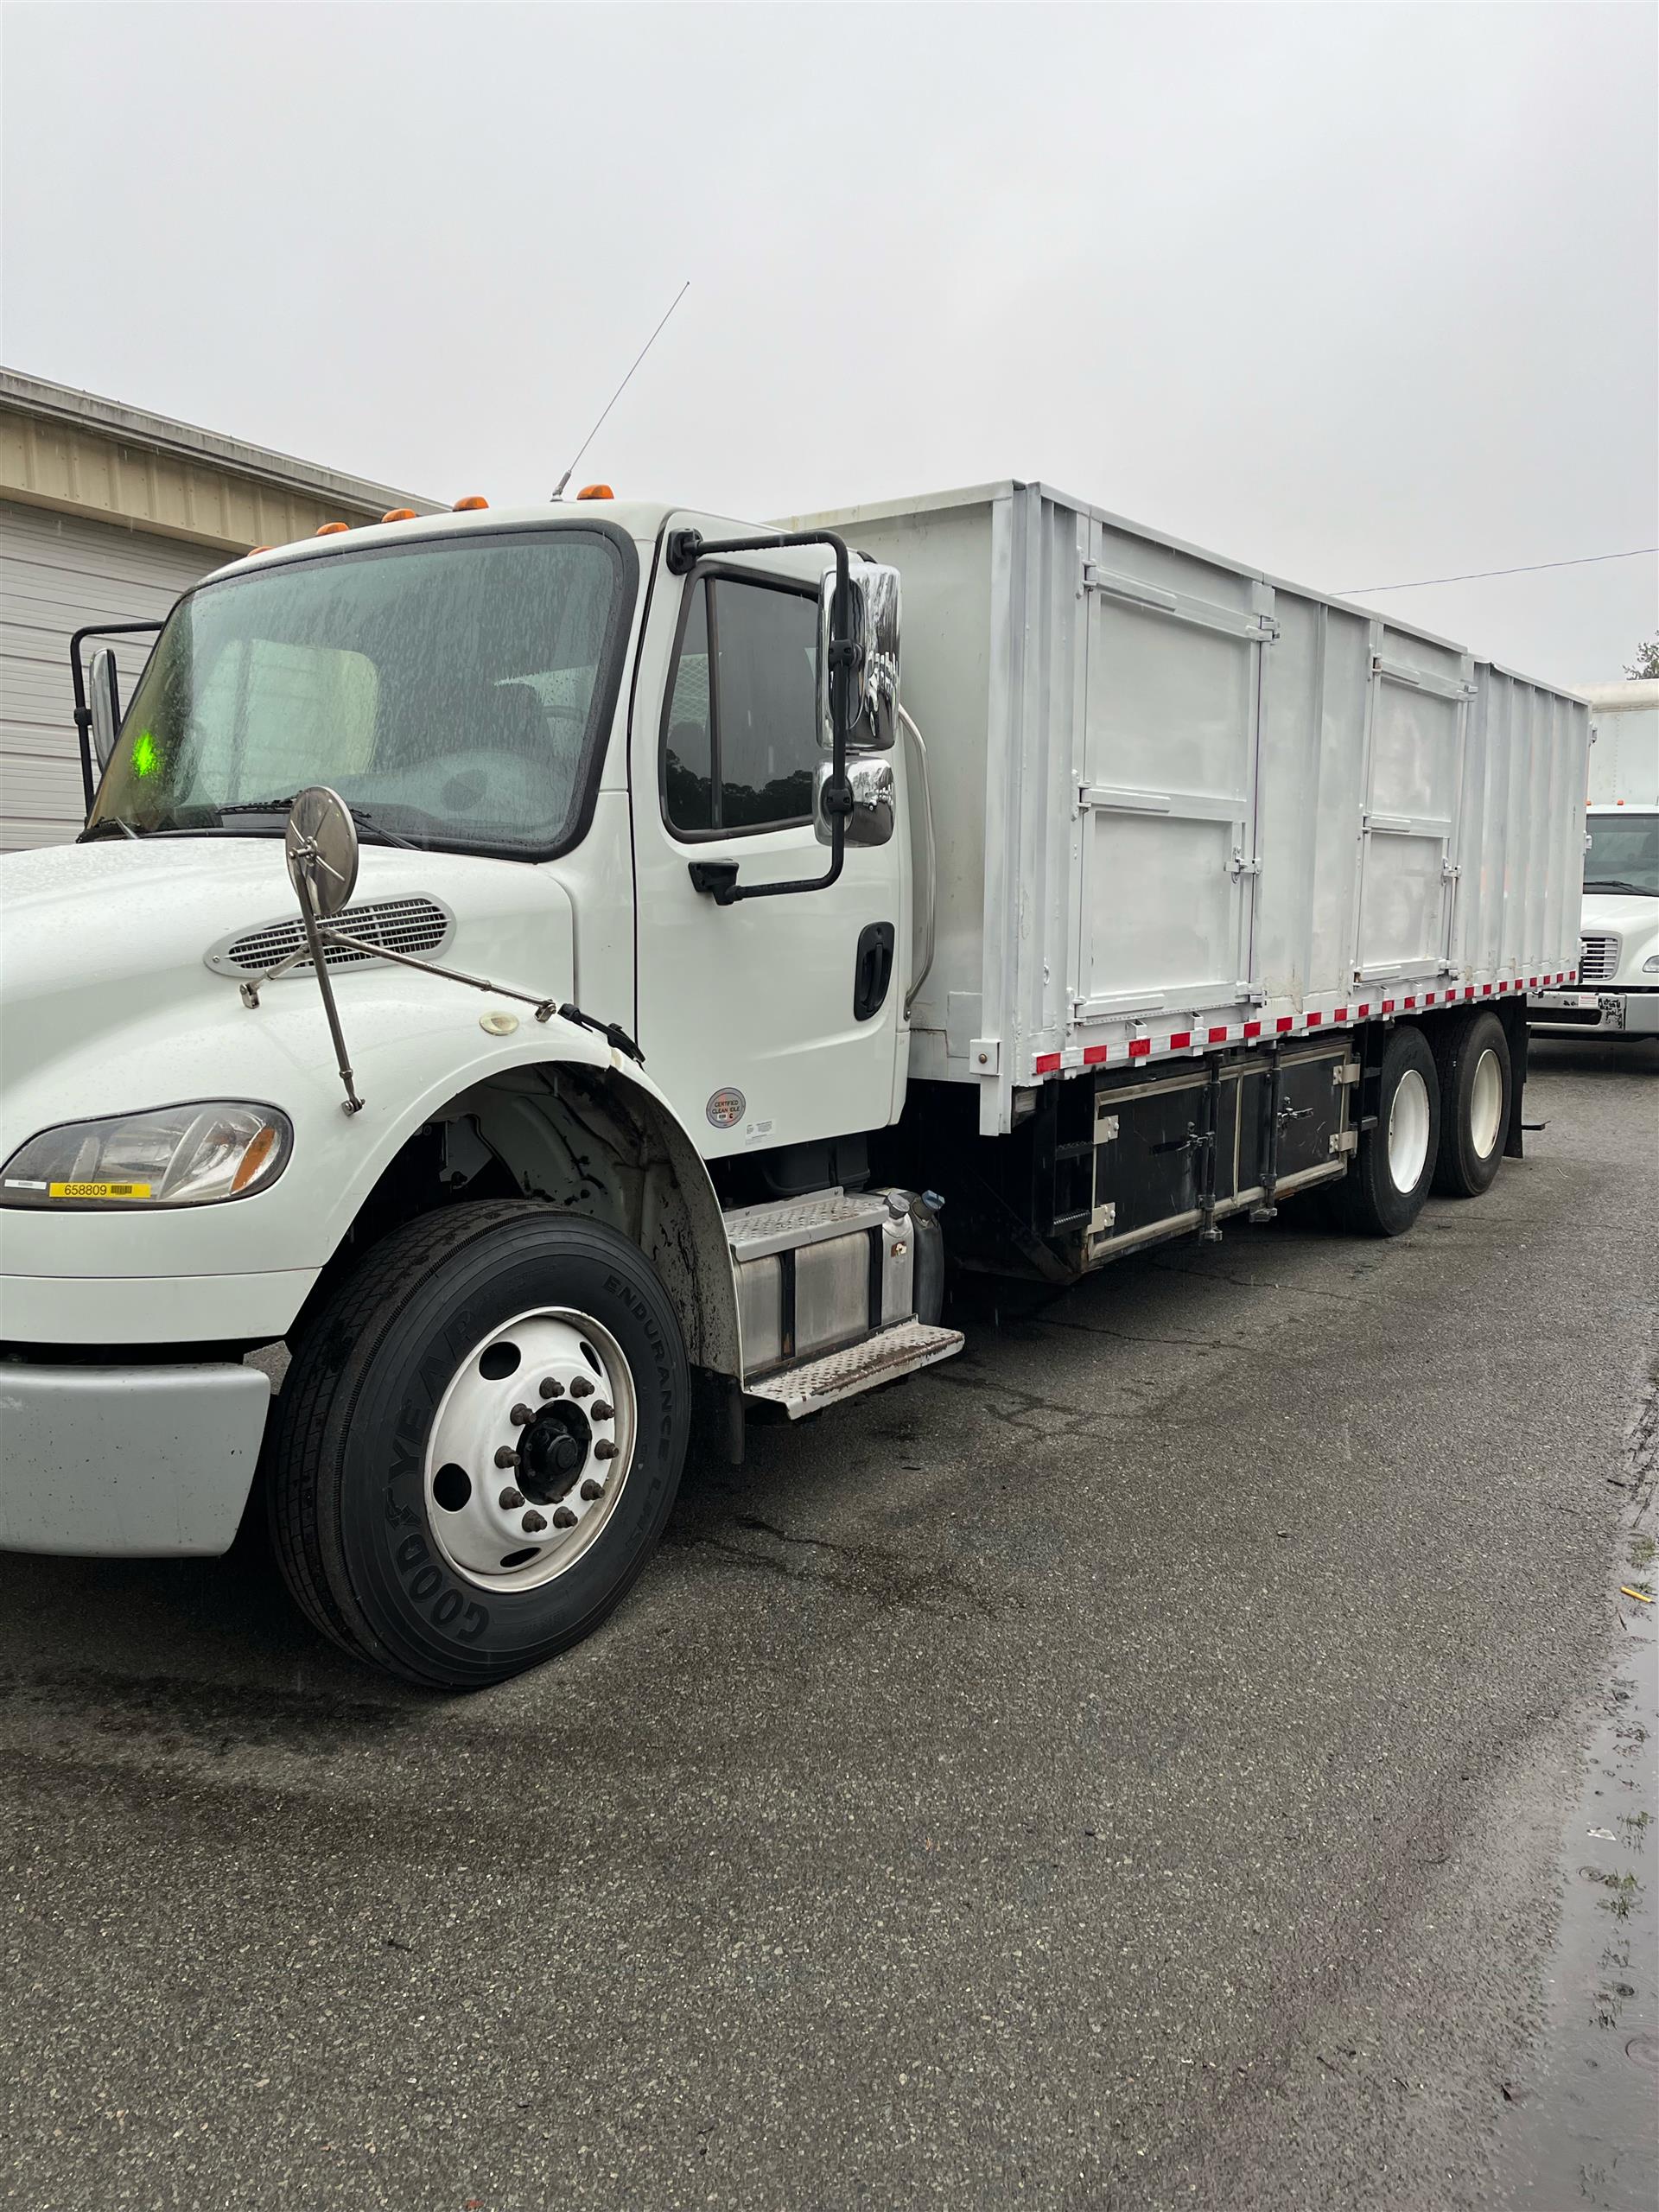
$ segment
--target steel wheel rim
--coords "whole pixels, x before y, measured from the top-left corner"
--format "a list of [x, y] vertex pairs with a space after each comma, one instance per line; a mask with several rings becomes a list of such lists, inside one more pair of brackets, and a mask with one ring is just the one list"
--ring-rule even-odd
[[1502, 1070], [1496, 1052], [1490, 1047], [1484, 1049], [1477, 1063], [1471, 1088], [1470, 1137], [1475, 1154], [1484, 1160], [1496, 1147], [1502, 1120], [1503, 1093]]
[[519, 1314], [480, 1338], [457, 1368], [440, 1402], [427, 1442], [423, 1486], [429, 1529], [438, 1553], [453, 1573], [476, 1586], [502, 1594], [539, 1589], [567, 1572], [588, 1552], [613, 1516], [632, 1466], [638, 1431], [637, 1403], [630, 1366], [613, 1337], [590, 1316], [567, 1308], [544, 1307]]
[[1417, 1068], [1408, 1068], [1400, 1077], [1390, 1105], [1388, 1128], [1387, 1154], [1390, 1177], [1397, 1191], [1406, 1194], [1414, 1189], [1421, 1178], [1427, 1156], [1430, 1122], [1428, 1090], [1424, 1077]]

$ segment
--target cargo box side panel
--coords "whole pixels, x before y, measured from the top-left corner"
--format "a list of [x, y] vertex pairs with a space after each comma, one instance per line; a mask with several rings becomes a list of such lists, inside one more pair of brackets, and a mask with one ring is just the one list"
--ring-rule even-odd
[[1279, 588], [1273, 610], [1281, 634], [1263, 652], [1255, 904], [1251, 979], [1265, 1001], [1300, 1007], [1309, 996], [1347, 995], [1354, 963], [1354, 925], [1361, 843], [1370, 623], [1363, 617]]
[[1250, 575], [1096, 520], [1084, 578], [1088, 654], [1084, 737], [1077, 804], [1083, 818], [1075, 891], [1077, 920], [1075, 1016], [1082, 1032], [1179, 1010], [1194, 1017], [1234, 1012], [1249, 998], [1249, 919], [1255, 848], [1255, 751], [1263, 643], [1271, 634], [1272, 591]]
[[1377, 622], [1373, 627], [1369, 718], [1367, 778], [1355, 982], [1429, 979], [1450, 969], [1452, 884], [1469, 701], [1473, 697], [1472, 658], [1455, 649]]
[[922, 731], [927, 753], [937, 855], [936, 944], [932, 967], [911, 1012], [910, 1072], [915, 1077], [970, 1079], [969, 1045], [984, 1028], [981, 1002], [986, 854], [986, 750], [994, 619], [992, 603], [992, 503], [988, 500], [875, 518], [861, 515], [845, 523], [858, 550], [899, 567], [902, 581], [901, 700]]

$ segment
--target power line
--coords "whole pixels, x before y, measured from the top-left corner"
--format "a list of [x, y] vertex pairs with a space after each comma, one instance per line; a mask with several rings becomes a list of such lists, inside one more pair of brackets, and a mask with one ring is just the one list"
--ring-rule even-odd
[[1339, 596], [1356, 596], [1421, 588], [1458, 582], [1503, 576], [1643, 556], [1659, 552], [1658, 546], [1492, 570], [1472, 572], [1382, 586], [1345, 588]]

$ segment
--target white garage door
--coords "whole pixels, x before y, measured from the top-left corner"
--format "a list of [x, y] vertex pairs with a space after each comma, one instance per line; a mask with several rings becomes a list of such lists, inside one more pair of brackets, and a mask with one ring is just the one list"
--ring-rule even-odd
[[[84, 805], [68, 660], [68, 641], [74, 630], [100, 620], [135, 620], [163, 616], [183, 589], [232, 556], [221, 551], [0, 500], [0, 851], [67, 842], [84, 826]], [[151, 640], [115, 640], [125, 698], [143, 663]]]

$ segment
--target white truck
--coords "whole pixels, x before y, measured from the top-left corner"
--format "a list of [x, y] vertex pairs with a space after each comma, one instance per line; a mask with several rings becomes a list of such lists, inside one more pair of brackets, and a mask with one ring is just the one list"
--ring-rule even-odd
[[[945, 1269], [1001, 1271], [1058, 1285], [1165, 1237], [1205, 1237], [1323, 1185], [1355, 1231], [1402, 1233], [1431, 1190], [1471, 1198], [1520, 1147], [1528, 992], [1573, 979], [1580, 888], [1586, 708], [1446, 642], [1146, 530], [1036, 483], [1009, 482], [767, 528], [612, 497], [343, 528], [232, 563], [177, 602], [123, 714], [110, 645], [80, 632], [73, 652], [90, 818], [80, 842], [5, 863], [0, 1138], [0, 1545], [54, 1553], [166, 1554], [226, 1550], [258, 1484], [283, 1569], [302, 1609], [348, 1650], [419, 1684], [466, 1688], [543, 1660], [593, 1629], [640, 1572], [669, 1516], [694, 1418], [735, 1455], [747, 1417], [798, 1417], [953, 1354]], [[261, 1352], [291, 1355], [275, 1403]]]
[[1547, 1035], [1593, 1033], [1605, 1038], [1638, 1040], [1659, 1039], [1659, 679], [1644, 679], [1592, 687], [1583, 900], [1576, 982], [1541, 991], [1530, 1001], [1530, 1027]]

